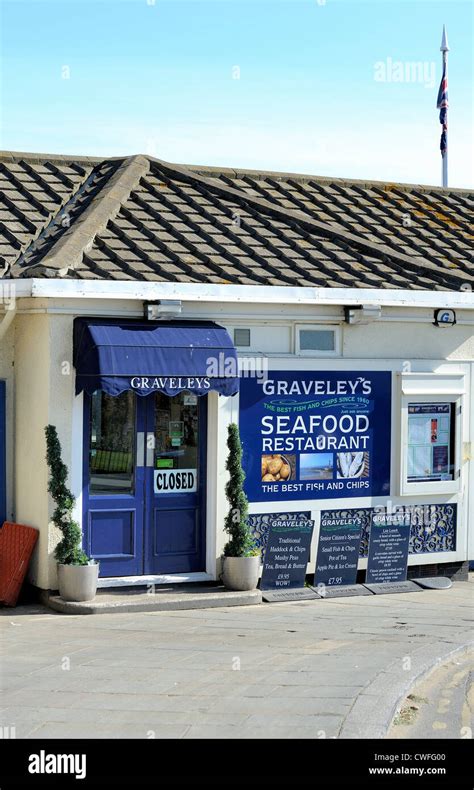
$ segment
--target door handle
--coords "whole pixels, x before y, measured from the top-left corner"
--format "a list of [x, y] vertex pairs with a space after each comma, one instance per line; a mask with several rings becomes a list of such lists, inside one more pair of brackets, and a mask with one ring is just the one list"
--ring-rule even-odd
[[146, 445], [146, 467], [153, 467], [154, 465], [155, 436], [154, 432], [147, 432]]
[[144, 432], [137, 432], [136, 437], [136, 468], [141, 467], [140, 468], [144, 466]]

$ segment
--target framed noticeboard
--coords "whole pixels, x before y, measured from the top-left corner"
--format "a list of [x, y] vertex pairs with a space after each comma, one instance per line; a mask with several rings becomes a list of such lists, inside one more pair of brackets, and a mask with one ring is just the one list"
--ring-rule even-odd
[[440, 403], [418, 402], [408, 402], [408, 409], [407, 478], [408, 482], [433, 481], [445, 481], [454, 479], [454, 427], [455, 421], [454, 404], [449, 402]]
[[455, 493], [460, 489], [461, 471], [462, 423], [462, 393], [446, 393], [438, 394], [427, 391], [426, 395], [421, 395], [417, 392], [402, 394], [400, 435], [401, 439], [400, 495], [448, 494]]

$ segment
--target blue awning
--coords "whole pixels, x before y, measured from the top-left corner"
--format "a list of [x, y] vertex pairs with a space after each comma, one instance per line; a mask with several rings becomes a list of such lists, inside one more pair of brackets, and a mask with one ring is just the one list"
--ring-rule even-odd
[[98, 389], [114, 396], [131, 389], [141, 395], [147, 395], [158, 391], [173, 396], [184, 390], [190, 391], [198, 395], [204, 395], [213, 390], [227, 396], [237, 394], [239, 386], [237, 354], [227, 331], [216, 323], [183, 321], [153, 323], [140, 321], [77, 318], [74, 322], [74, 365], [76, 369], [76, 395], [83, 391], [91, 394]]

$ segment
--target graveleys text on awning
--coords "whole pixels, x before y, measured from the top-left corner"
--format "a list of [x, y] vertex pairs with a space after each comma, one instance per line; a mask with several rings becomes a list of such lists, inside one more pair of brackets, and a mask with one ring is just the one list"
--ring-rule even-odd
[[144, 395], [159, 391], [171, 396], [187, 390], [199, 395], [205, 395], [212, 391], [228, 396], [236, 394], [239, 389], [238, 363], [236, 351], [226, 329], [212, 322], [198, 322], [184, 321], [156, 324], [140, 321], [120, 321], [109, 319], [95, 319], [77, 318], [74, 323], [74, 365], [76, 369], [76, 395], [83, 391], [91, 394], [98, 389], [114, 396], [128, 390]]

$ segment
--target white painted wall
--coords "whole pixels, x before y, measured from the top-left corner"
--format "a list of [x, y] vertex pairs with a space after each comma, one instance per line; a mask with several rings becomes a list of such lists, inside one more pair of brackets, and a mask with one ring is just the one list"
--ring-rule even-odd
[[14, 516], [17, 521], [36, 527], [41, 534], [30, 565], [29, 580], [34, 584], [44, 589], [56, 587], [56, 565], [53, 552], [60, 535], [49, 522], [53, 504], [47, 491], [48, 473], [45, 458], [46, 449], [44, 429], [47, 424], [54, 424], [57, 428], [63, 452], [63, 459], [70, 469], [72, 462], [72, 397], [73, 379], [72, 356], [72, 322], [70, 317], [43, 313], [17, 315], [15, 322], [15, 397], [14, 401], [15, 421], [15, 477]]
[[15, 324], [15, 520], [39, 529], [39, 539], [30, 564], [29, 580], [39, 587], [47, 588], [50, 546], [53, 537], [48, 528], [48, 503], [44, 429], [49, 420], [49, 373], [50, 365], [49, 322], [48, 315], [18, 315]]

